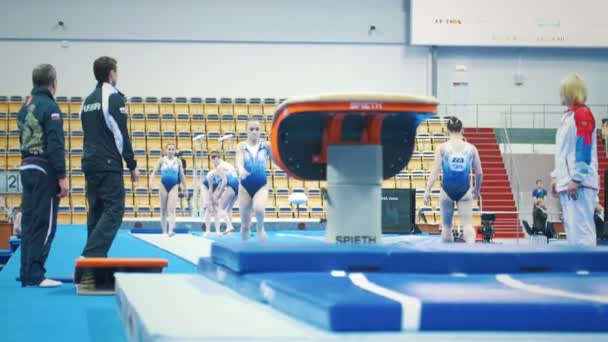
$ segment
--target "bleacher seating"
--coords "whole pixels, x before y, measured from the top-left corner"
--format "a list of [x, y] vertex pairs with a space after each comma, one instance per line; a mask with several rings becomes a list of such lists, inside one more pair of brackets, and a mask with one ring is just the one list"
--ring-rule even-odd
[[[236, 137], [224, 158], [233, 165], [235, 158], [234, 144], [246, 140], [246, 124], [249, 119], [261, 120], [264, 131], [269, 132], [275, 110], [284, 99], [266, 98], [207, 98], [133, 97], [128, 101], [129, 127], [134, 151], [142, 177], [137, 188], [133, 188], [128, 171], [124, 171], [126, 211], [125, 216], [151, 216], [158, 206], [158, 188], [147, 189], [147, 175], [155, 166], [160, 154], [168, 143], [175, 143], [178, 150], [182, 152], [188, 164], [185, 174], [191, 193], [195, 174], [191, 170], [196, 155], [196, 164], [208, 171], [211, 166], [208, 156], [209, 151], [221, 147], [217, 139], [224, 134], [233, 133]], [[82, 98], [58, 96], [57, 100], [65, 119], [64, 126], [66, 133], [66, 158], [72, 190], [70, 201], [62, 202], [72, 205], [61, 210], [61, 222], [86, 223], [86, 201], [84, 197], [84, 176], [80, 168], [83, 138], [79, 115]], [[296, 188], [306, 192], [309, 201], [307, 205], [300, 208], [299, 217], [325, 218], [324, 204], [320, 189], [326, 186], [325, 182], [302, 181], [288, 178], [275, 164], [269, 163], [267, 173], [269, 188], [269, 207], [266, 214], [270, 217], [297, 217], [296, 209], [291, 207], [287, 196]], [[444, 122], [439, 119], [432, 119], [420, 124], [416, 141], [416, 149], [408, 166], [393, 178], [382, 181], [385, 188], [409, 188], [424, 189], [437, 146], [447, 140]], [[0, 96], [0, 163], [3, 169], [14, 169], [20, 164], [19, 138], [16, 116], [25, 98], [19, 96]], [[430, 207], [424, 207], [424, 214], [429, 222], [439, 222], [438, 205], [440, 181], [437, 181], [432, 194]], [[201, 133], [207, 134], [201, 144], [193, 144], [191, 138]], [[422, 208], [422, 199], [420, 191], [417, 200], [417, 208]]]

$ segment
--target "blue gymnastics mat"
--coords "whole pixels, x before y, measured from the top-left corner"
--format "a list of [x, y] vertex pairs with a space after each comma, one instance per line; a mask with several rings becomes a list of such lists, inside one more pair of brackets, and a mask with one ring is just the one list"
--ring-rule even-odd
[[334, 270], [420, 273], [508, 273], [531, 272], [575, 272], [580, 270], [595, 271], [608, 271], [608, 248], [576, 248], [564, 246], [512, 245], [494, 245], [484, 244], [466, 245], [462, 244], [428, 245], [420, 247], [405, 245], [332, 245], [323, 243], [305, 244], [281, 243], [268, 241], [263, 243], [255, 242], [247, 243], [217, 240], [211, 247], [211, 256], [213, 262], [238, 273], [267, 272], [325, 272]]
[[[159, 228], [134, 228], [130, 230], [130, 233], [135, 234], [163, 234], [163, 232], [162, 228], [158, 227]], [[174, 231], [175, 234], [189, 234], [190, 230], [187, 228], [175, 228]]]
[[[225, 267], [215, 264], [209, 259], [202, 259], [198, 267], [202, 274], [254, 300], [264, 302], [282, 312], [318, 327], [333, 331], [553, 331], [580, 331], [593, 332], [608, 331], [608, 289], [605, 285], [608, 280], [608, 273], [554, 273], [509, 275], [505, 274], [491, 274], [465, 275], [340, 272], [286, 272], [239, 274]], [[556, 324], [557, 317], [563, 318], [563, 322]]]

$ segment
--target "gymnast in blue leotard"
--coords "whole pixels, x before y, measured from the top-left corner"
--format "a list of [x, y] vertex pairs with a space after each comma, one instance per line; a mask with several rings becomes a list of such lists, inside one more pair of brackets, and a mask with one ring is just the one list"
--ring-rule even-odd
[[161, 157], [158, 162], [155, 169], [150, 178], [150, 185], [152, 186], [156, 174], [160, 174], [161, 178], [161, 185], [159, 193], [160, 198], [161, 212], [160, 218], [162, 231], [172, 236], [175, 225], [176, 215], [176, 208], [179, 196], [178, 185], [181, 181], [182, 185], [182, 192], [185, 192], [186, 186], [184, 174], [181, 161], [175, 156], [176, 150], [175, 145], [169, 143], [166, 147], [165, 156]]
[[271, 155], [269, 143], [260, 140], [261, 126], [260, 121], [249, 121], [247, 124], [247, 141], [242, 142], [237, 146], [236, 161], [236, 165], [240, 178], [240, 187], [238, 192], [239, 200], [239, 207], [241, 218], [241, 234], [244, 241], [250, 238], [250, 230], [252, 213], [256, 215], [258, 238], [262, 241], [266, 239], [266, 233], [264, 227], [264, 217], [266, 205], [268, 201], [268, 192], [266, 176], [266, 166]]
[[215, 168], [210, 171], [214, 180], [208, 187], [209, 188], [208, 207], [210, 208], [209, 213], [206, 217], [208, 223], [211, 215], [215, 218], [216, 226], [216, 231], [219, 227], [219, 218], [223, 218], [226, 223], [227, 228], [224, 234], [228, 234], [234, 230], [232, 223], [232, 210], [237, 198], [239, 183], [236, 170], [233, 166], [222, 159], [222, 152], [219, 150], [213, 150], [210, 154], [211, 161]]
[[[442, 231], [442, 242], [453, 242], [453, 235], [451, 231], [454, 211], [454, 203], [456, 203], [463, 231], [464, 240], [468, 243], [474, 243], [476, 234], [472, 224], [472, 212], [473, 200], [478, 200], [483, 176], [481, 164], [478, 152], [475, 146], [465, 141], [462, 135], [462, 122], [455, 117], [451, 117], [447, 124], [450, 140], [442, 144], [437, 148], [435, 160], [425, 193], [424, 200], [427, 206], [430, 202], [430, 191], [442, 171], [442, 189], [440, 197], [440, 210], [443, 224]], [[473, 168], [475, 172], [475, 186], [471, 188], [471, 172]]]

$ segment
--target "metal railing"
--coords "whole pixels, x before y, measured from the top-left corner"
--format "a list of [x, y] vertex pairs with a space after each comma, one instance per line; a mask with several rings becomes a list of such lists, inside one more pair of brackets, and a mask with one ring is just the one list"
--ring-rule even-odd
[[[438, 109], [438, 116], [445, 116], [456, 115], [464, 122], [466, 127], [511, 128], [558, 128], [561, 116], [564, 113], [565, 107], [561, 105], [547, 104], [441, 104]], [[599, 128], [600, 118], [608, 116], [608, 104], [589, 104], [588, 106], [594, 114]]]
[[[514, 195], [516, 211], [520, 209], [520, 183], [521, 185], [517, 164], [514, 159], [511, 144], [507, 127], [503, 127], [505, 138], [503, 144], [503, 158], [506, 158], [505, 162], [508, 163], [507, 172], [510, 182], [515, 191]], [[519, 229], [520, 225], [517, 223], [518, 230], [516, 234], [517, 243], [519, 243]], [[519, 212], [518, 214], [518, 220], [519, 218]]]

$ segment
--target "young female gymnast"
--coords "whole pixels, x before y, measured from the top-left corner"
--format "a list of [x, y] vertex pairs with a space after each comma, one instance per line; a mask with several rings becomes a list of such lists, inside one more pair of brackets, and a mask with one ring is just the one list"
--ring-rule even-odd
[[238, 144], [236, 152], [236, 166], [239, 173], [240, 181], [240, 187], [238, 192], [239, 204], [239, 208], [241, 219], [241, 234], [244, 241], [249, 240], [251, 234], [250, 230], [252, 214], [256, 214], [258, 239], [263, 242], [266, 238], [266, 234], [264, 226], [264, 219], [265, 209], [268, 199], [268, 192], [266, 174], [266, 166], [271, 154], [270, 144], [268, 142], [260, 141], [261, 125], [259, 121], [249, 121], [247, 124], [247, 140]]
[[234, 167], [222, 159], [222, 154], [220, 150], [213, 150], [210, 155], [211, 161], [215, 167], [213, 174], [221, 179], [215, 187], [212, 182], [210, 185], [209, 191], [211, 195], [210, 198], [212, 206], [217, 209], [212, 211], [213, 215], [224, 219], [226, 223], [227, 228], [224, 234], [228, 234], [234, 230], [232, 223], [232, 210], [237, 198], [239, 183], [236, 171]]
[[216, 233], [219, 233], [219, 228], [220, 224], [219, 219], [220, 215], [218, 213], [219, 209], [219, 200], [217, 200], [220, 196], [219, 192], [222, 181], [221, 177], [216, 169], [212, 169], [203, 178], [201, 190], [201, 195], [202, 205], [204, 212], [205, 230], [204, 237], [208, 236], [211, 232], [211, 219], [214, 218], [214, 228]]
[[562, 81], [560, 88], [561, 102], [569, 108], [562, 116], [556, 135], [555, 169], [551, 173], [551, 188], [553, 195], [559, 196], [567, 239], [570, 244], [586, 246], [595, 246], [597, 242], [594, 221], [594, 212], [598, 199], [599, 182], [596, 133], [596, 126], [593, 114], [585, 104], [587, 95], [586, 83], [576, 74], [567, 75]]
[[[442, 188], [440, 199], [440, 207], [443, 226], [441, 237], [442, 242], [453, 242], [452, 224], [455, 202], [458, 209], [459, 215], [463, 228], [463, 236], [466, 243], [475, 243], [476, 233], [472, 224], [472, 215], [473, 199], [478, 200], [482, 181], [482, 169], [478, 152], [475, 146], [465, 141], [462, 135], [462, 123], [457, 117], [451, 117], [447, 124], [450, 139], [438, 147], [434, 163], [424, 196], [425, 205], [429, 205], [431, 190], [441, 171], [443, 171]], [[470, 176], [472, 167], [475, 171], [475, 186], [472, 190]]]
[[178, 184], [182, 182], [182, 193], [187, 188], [181, 160], [175, 156], [176, 148], [174, 144], [167, 144], [166, 149], [165, 156], [160, 158], [150, 178], [150, 187], [151, 187], [157, 174], [161, 174], [161, 185], [159, 193], [160, 197], [161, 213], [160, 212], [161, 227], [163, 232], [172, 236], [174, 231], [176, 216], [176, 208], [178, 200]]

